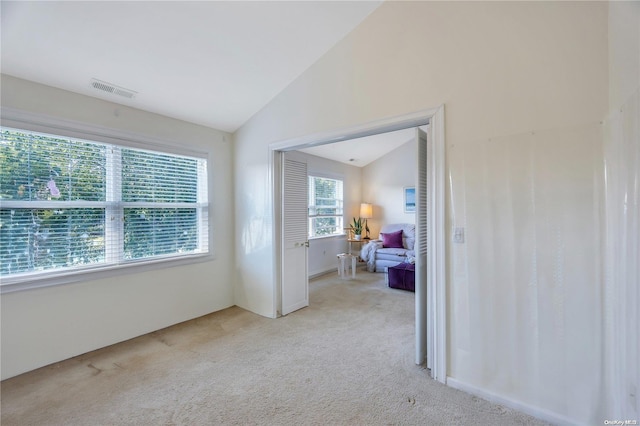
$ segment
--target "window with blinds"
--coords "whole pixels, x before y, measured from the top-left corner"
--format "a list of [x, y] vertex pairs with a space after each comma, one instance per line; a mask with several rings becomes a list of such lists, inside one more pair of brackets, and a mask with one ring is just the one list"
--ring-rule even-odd
[[92, 268], [111, 267], [149, 260], [208, 253], [208, 213], [207, 162], [205, 158], [195, 158], [32, 132], [2, 127], [0, 143], [0, 277], [31, 279], [35, 276]]
[[309, 238], [333, 235], [343, 234], [343, 184], [342, 180], [313, 176], [309, 176]]

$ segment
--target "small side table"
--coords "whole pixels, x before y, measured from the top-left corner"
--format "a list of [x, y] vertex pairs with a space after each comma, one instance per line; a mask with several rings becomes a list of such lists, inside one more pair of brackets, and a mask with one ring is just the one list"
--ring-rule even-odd
[[338, 261], [338, 273], [340, 278], [345, 279], [349, 279], [348, 269], [349, 267], [349, 262], [351, 265], [351, 278], [356, 278], [356, 270], [357, 256], [347, 253], [342, 253], [337, 255]]
[[370, 240], [365, 240], [359, 239], [361, 240], [352, 239], [348, 239], [348, 254], [352, 254], [352, 243], [357, 243], [361, 244], [369, 241]]

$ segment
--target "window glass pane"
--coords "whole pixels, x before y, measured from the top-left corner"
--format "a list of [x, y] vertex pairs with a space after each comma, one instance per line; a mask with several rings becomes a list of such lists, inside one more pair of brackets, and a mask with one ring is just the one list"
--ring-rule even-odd
[[104, 201], [106, 192], [105, 157], [105, 146], [77, 140], [62, 139], [46, 135], [32, 134], [2, 128], [0, 160], [0, 199], [14, 200]]
[[310, 219], [309, 228], [309, 236], [314, 237], [337, 234], [343, 234], [343, 183], [341, 180], [309, 176], [309, 201], [310, 199], [309, 212]]
[[198, 160], [169, 155], [129, 149], [122, 149], [122, 193], [123, 201], [130, 202], [197, 202]]
[[314, 231], [314, 236], [320, 236], [336, 234], [342, 233], [342, 229], [341, 222], [338, 217], [323, 217], [319, 218], [314, 218], [313, 221], [312, 227]]
[[174, 209], [170, 208], [125, 208], [124, 243], [124, 258], [130, 260], [174, 253], [187, 253], [196, 251], [198, 247], [198, 229], [197, 210], [193, 208]]
[[2, 275], [98, 263], [104, 261], [105, 253], [104, 226], [104, 210], [93, 208], [80, 208], [76, 209], [0, 209], [0, 267]]

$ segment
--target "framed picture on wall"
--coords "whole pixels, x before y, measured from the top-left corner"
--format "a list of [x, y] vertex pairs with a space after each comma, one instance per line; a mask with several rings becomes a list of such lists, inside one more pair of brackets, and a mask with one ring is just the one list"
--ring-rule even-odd
[[404, 187], [404, 213], [413, 213], [416, 211], [415, 206], [416, 208], [415, 201], [415, 187]]

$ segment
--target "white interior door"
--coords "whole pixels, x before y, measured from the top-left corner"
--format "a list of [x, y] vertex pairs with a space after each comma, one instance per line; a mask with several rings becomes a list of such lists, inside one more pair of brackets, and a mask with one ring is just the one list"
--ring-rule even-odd
[[416, 128], [416, 136], [418, 154], [417, 158], [416, 173], [416, 231], [415, 300], [416, 356], [416, 364], [426, 363], [430, 369], [430, 361], [427, 357], [427, 343], [428, 339], [427, 316], [427, 272], [428, 220], [429, 216], [428, 212], [427, 181], [427, 159], [428, 153], [427, 134], [419, 128]]
[[285, 153], [282, 168], [282, 245], [282, 287], [281, 291], [282, 301], [282, 316], [309, 305], [308, 274], [308, 182], [306, 163], [288, 158]]

